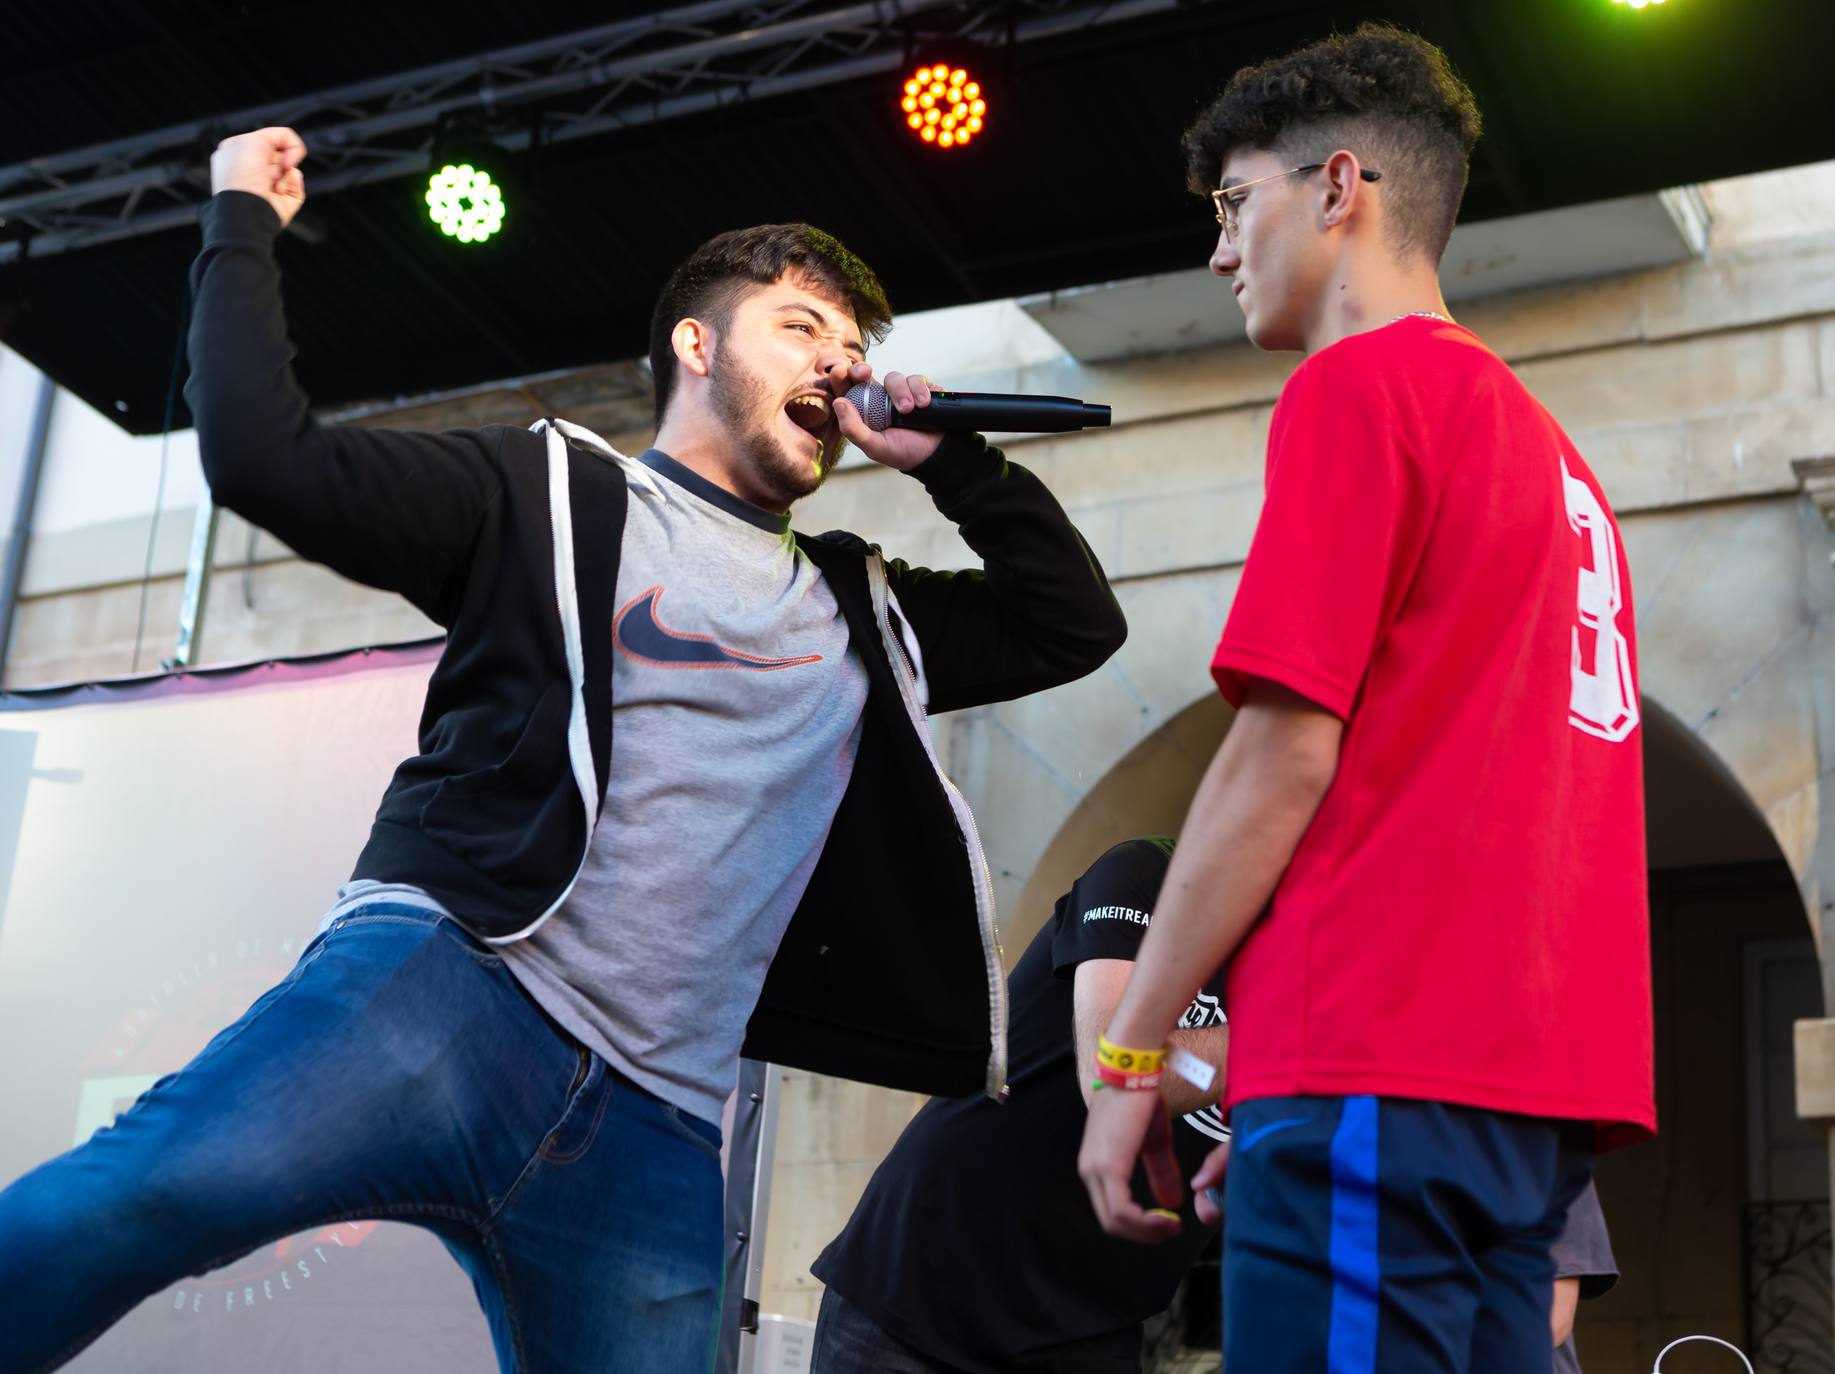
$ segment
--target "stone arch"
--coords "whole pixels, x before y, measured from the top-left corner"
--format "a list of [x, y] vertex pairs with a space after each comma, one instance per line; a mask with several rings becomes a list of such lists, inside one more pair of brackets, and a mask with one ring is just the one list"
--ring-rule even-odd
[[[1092, 786], [1044, 848], [1021, 893], [1004, 937], [1009, 950], [1020, 950], [1047, 917], [1057, 897], [1104, 847], [1135, 834], [1177, 834], [1193, 791], [1233, 719], [1233, 710], [1213, 691], [1184, 707], [1137, 743]], [[1650, 867], [1654, 870], [1731, 865], [1780, 865], [1794, 869], [1772, 822], [1728, 764], [1674, 714], [1646, 693], [1642, 699]], [[1805, 933], [1815, 935], [1815, 922], [1805, 913]]]
[[[1698, 730], [1646, 693], [1642, 700], [1657, 1040], [1658, 1139], [1600, 1161], [1600, 1187], [1624, 1279], [1611, 1297], [1583, 1306], [1578, 1331], [1589, 1366], [1647, 1369], [1661, 1344], [1689, 1331], [1715, 1330], [1757, 1346], [1776, 1342], [1742, 1276], [1763, 1277], [1770, 1247], [1764, 1227], [1796, 1226], [1796, 1210], [1827, 1205], [1827, 1153], [1819, 1128], [1794, 1119], [1789, 1027], [1794, 1017], [1821, 1015], [1812, 921], [1772, 816]], [[1106, 846], [1136, 833], [1177, 833], [1190, 797], [1234, 716], [1227, 704], [1211, 692], [1171, 714], [1096, 781], [1045, 846], [1014, 908], [1007, 948], [1022, 951], [1072, 880]], [[1801, 1286], [1805, 1276], [1787, 1272], [1774, 1282]]]

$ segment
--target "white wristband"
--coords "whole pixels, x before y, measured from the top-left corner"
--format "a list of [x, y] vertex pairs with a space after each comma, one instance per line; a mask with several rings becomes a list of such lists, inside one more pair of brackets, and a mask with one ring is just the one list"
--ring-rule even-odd
[[1213, 1065], [1201, 1057], [1181, 1047], [1175, 1047], [1170, 1054], [1167, 1065], [1170, 1069], [1202, 1092], [1208, 1092], [1215, 1080], [1216, 1072]]

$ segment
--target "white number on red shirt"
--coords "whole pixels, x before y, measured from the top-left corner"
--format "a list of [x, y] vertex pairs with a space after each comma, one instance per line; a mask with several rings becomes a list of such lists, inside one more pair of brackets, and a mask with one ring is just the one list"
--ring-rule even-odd
[[[1577, 619], [1571, 635], [1571, 668], [1570, 725], [1584, 732], [1612, 742], [1623, 741], [1639, 723], [1639, 709], [1631, 667], [1629, 644], [1617, 626], [1623, 603], [1614, 527], [1588, 484], [1571, 476], [1563, 459], [1562, 470], [1567, 520], [1574, 533], [1587, 543], [1591, 566], [1578, 570]], [[1581, 651], [1589, 638], [1593, 647], [1590, 657]]]

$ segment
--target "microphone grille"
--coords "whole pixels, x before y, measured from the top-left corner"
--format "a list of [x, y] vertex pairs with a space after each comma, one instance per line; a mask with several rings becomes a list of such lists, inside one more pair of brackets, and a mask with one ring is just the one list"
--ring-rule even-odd
[[861, 382], [851, 387], [846, 394], [846, 399], [856, 407], [868, 428], [876, 432], [882, 432], [889, 426], [890, 410], [888, 395], [883, 385], [872, 382]]

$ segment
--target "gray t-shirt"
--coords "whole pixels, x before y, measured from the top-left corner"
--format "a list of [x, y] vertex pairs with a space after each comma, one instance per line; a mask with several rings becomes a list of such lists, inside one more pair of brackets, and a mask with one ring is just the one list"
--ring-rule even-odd
[[[1602, 1212], [1593, 1182], [1589, 1181], [1586, 1187], [1570, 1206], [1564, 1227], [1552, 1247], [1556, 1278], [1579, 1278], [1581, 1300], [1590, 1300], [1602, 1296], [1616, 1284], [1619, 1275]], [[1572, 1335], [1554, 1350], [1553, 1374], [1582, 1374]]]
[[522, 986], [563, 1027], [631, 1079], [693, 1116], [716, 1123], [734, 1083], [743, 1034], [772, 958], [813, 871], [852, 771], [869, 685], [837, 602], [820, 574], [795, 545], [788, 518], [757, 509], [654, 450], [623, 461], [630, 495], [615, 599], [612, 752], [604, 810], [576, 885], [565, 902], [527, 938], [499, 947]]

